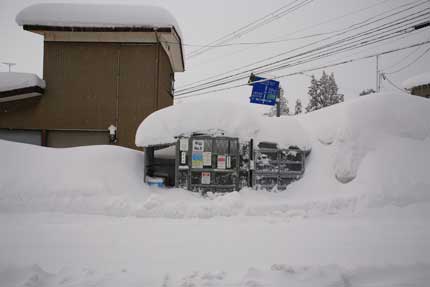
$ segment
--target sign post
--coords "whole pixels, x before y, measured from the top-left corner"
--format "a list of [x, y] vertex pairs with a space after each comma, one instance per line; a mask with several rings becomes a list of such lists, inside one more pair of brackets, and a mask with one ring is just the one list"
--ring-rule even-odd
[[270, 80], [260, 77], [251, 74], [250, 81], [249, 79], [249, 84], [253, 86], [252, 94], [250, 98], [250, 102], [253, 103], [267, 105], [274, 106], [279, 95], [279, 81]]
[[273, 106], [276, 105], [276, 116], [280, 118], [280, 98], [282, 95], [283, 91], [281, 87], [279, 82], [274, 80], [270, 80], [260, 77], [251, 74], [249, 81], [249, 84], [253, 86], [252, 94], [250, 98], [250, 102], [253, 103]]

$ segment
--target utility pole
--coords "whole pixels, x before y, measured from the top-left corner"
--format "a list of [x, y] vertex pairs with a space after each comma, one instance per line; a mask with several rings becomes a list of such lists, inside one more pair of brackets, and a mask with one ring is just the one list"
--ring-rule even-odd
[[381, 89], [381, 83], [379, 67], [379, 55], [377, 55], [376, 58], [376, 91], [379, 93]]
[[284, 92], [283, 91], [282, 87], [279, 87], [279, 91], [276, 99], [276, 117], [280, 117], [281, 112], [280, 101], [282, 100], [280, 100], [283, 95]]
[[1, 63], [8, 66], [8, 71], [11, 72], [11, 67], [16, 65], [16, 63], [8, 62], [3, 62]]

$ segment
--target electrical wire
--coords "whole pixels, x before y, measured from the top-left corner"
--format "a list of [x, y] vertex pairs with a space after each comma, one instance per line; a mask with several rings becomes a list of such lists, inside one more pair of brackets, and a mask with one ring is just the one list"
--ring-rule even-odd
[[409, 94], [406, 90], [401, 88], [389, 79], [386, 75], [386, 74], [383, 73], [382, 76], [384, 80], [385, 80], [394, 87], [400, 91], [404, 93]]
[[399, 60], [393, 64], [387, 67], [382, 70], [390, 70], [392, 68], [397, 66], [405, 61], [418, 52], [422, 49], [422, 47], [418, 47], [409, 53], [404, 57]]
[[427, 54], [430, 50], [430, 48], [428, 48], [420, 55], [414, 60], [405, 66], [404, 66], [401, 68], [391, 72], [385, 73], [383, 74], [387, 74], [389, 75], [398, 73], [406, 69], [411, 66], [417, 62]]
[[[277, 61], [266, 64], [262, 66], [256, 67], [252, 67], [254, 68], [241, 72], [242, 73], [247, 73], [256, 69], [282, 62], [283, 61], [288, 60], [292, 57], [287, 57], [289, 58], [284, 58]], [[360, 33], [353, 36], [348, 37], [341, 40], [340, 41], [345, 41], [351, 39], [354, 37], [360, 36], [366, 33], [374, 31], [375, 28], [368, 30]], [[292, 50], [287, 52], [282, 53], [279, 55], [284, 54], [298, 50], [301, 48], [306, 47], [312, 45], [310, 44]], [[337, 44], [340, 42], [338, 41], [327, 45], [322, 47], [322, 48], [328, 47], [328, 46]], [[387, 23], [382, 26], [379, 27], [381, 27], [385, 26], [389, 24], [393, 24], [395, 22], [389, 22], [391, 23]], [[221, 78], [214, 81], [207, 82], [210, 83], [217, 81], [225, 79]], [[237, 73], [232, 75], [233, 77], [241, 73]], [[252, 64], [250, 65], [243, 66], [243, 67], [247, 67], [252, 66]], [[269, 59], [276, 58], [276, 56], [272, 57], [266, 59]], [[312, 51], [308, 51], [305, 53], [313, 52], [314, 50], [310, 50]], [[321, 47], [314, 49], [316, 50], [321, 49]], [[238, 69], [234, 69], [234, 71], [241, 69], [239, 67]], [[302, 54], [297, 55], [301, 57]], [[230, 76], [225, 77], [225, 78], [229, 78]], [[261, 62], [262, 61], [258, 61], [257, 63]], [[181, 91], [185, 89], [180, 89]], [[400, 22], [400, 24], [402, 23], [404, 22]], [[333, 37], [328, 37], [331, 38]]]
[[[300, 29], [283, 35], [285, 37], [294, 35], [300, 32], [308, 31], [310, 29], [331, 23], [336, 22], [349, 16], [355, 15], [381, 5], [392, 0], [384, 0], [375, 4], [356, 10], [331, 18], [325, 20], [320, 22], [318, 22], [312, 25], [306, 26]], [[256, 46], [248, 47], [235, 51], [231, 53], [224, 54], [221, 56], [225, 58], [228, 57], [233, 56], [253, 48], [259, 47], [259, 45], [254, 45]], [[206, 64], [212, 62], [211, 60], [215, 60], [220, 61], [219, 57], [215, 57], [207, 61], [203, 62]], [[342, 30], [337, 30], [332, 32], [322, 33], [323, 34], [333, 34]], [[413, 1], [401, 6], [409, 5], [418, 1]], [[185, 86], [189, 84], [185, 84]]]
[[[308, 5], [315, 0], [295, 0], [262, 17], [216, 40], [209, 43], [207, 46], [214, 46], [226, 43], [238, 38], [242, 37], [244, 35], [254, 31], [283, 17], [303, 7]], [[208, 51], [214, 47], [203, 47], [191, 52], [187, 55], [187, 59], [191, 59]]]
[[[281, 75], [266, 79], [254, 82], [254, 83], [263, 82], [270, 80], [275, 80], [288, 77], [302, 74], [319, 70], [331, 67], [339, 66], [358, 61], [373, 58], [377, 56], [381, 56], [412, 48], [418, 47], [424, 45], [430, 44], [430, 41], [426, 41], [424, 42], [416, 43], [411, 45], [389, 50], [384, 51], [379, 53], [351, 59], [339, 62], [321, 66], [315, 67], [292, 73], [286, 74]], [[190, 95], [179, 96], [175, 96], [175, 98], [181, 99], [204, 95], [237, 88], [246, 86], [250, 85], [248, 83], [244, 83], [232, 86], [218, 89], [196, 94]]]
[[[179, 88], [178, 91], [183, 91], [191, 88], [184, 88], [191, 86], [200, 86], [195, 84], [211, 79], [225, 75], [229, 73], [235, 72], [245, 68], [252, 67], [252, 68], [240, 73], [246, 73], [260, 67], [253, 67], [254, 65], [262, 63], [266, 61], [274, 59], [279, 57], [311, 46], [318, 43], [335, 38], [342, 35], [347, 34], [350, 32], [384, 20], [397, 15], [418, 7], [428, 2], [427, 0], [417, 3], [413, 2], [413, 3], [404, 4], [388, 11], [379, 14], [349, 26], [345, 30], [334, 35], [325, 38], [299, 47], [258, 61], [215, 75], [195, 82], [191, 83]], [[378, 16], [380, 16], [404, 7], [406, 8], [400, 11], [398, 11], [387, 16], [373, 20]], [[227, 76], [207, 83], [211, 83], [213, 82], [222, 80], [231, 76]], [[279, 60], [275, 63], [286, 60], [285, 58]], [[267, 65], [271, 65], [274, 63], [269, 63]], [[390, 24], [389, 22], [384, 25]], [[233, 74], [234, 76], [238, 74]]]
[[[198, 87], [204, 87], [210, 84], [222, 81], [230, 78], [239, 77], [244, 74], [253, 71], [266, 67], [272, 66], [275, 64], [281, 63], [291, 59], [306, 55], [320, 50], [328, 47], [332, 47], [341, 43], [355, 38], [359, 39], [354, 42], [361, 41], [361, 45], [366, 44], [373, 43], [371, 38], [362, 38], [362, 37], [381, 30], [394, 26], [408, 22], [411, 24], [410, 21], [417, 20], [417, 18], [411, 18], [407, 19], [401, 19], [402, 21], [393, 22], [387, 23], [382, 26], [368, 30], [352, 36], [348, 37], [318, 48], [283, 59], [258, 67], [254, 67], [253, 69], [247, 70], [240, 73], [234, 74], [227, 77], [221, 78], [214, 81], [207, 82], [207, 83], [190, 88], [178, 91], [181, 95], [186, 91], [192, 90], [193, 91]], [[258, 73], [274, 71], [273, 67], [272, 69], [263, 71], [259, 71]], [[427, 16], [428, 14], [424, 13], [417, 16]], [[277, 68], [285, 68], [285, 65], [276, 67]], [[386, 37], [381, 39], [383, 40], [390, 39]], [[402, 31], [395, 31], [395, 35], [396, 34]], [[355, 46], [350, 46], [346, 48], [354, 47]], [[349, 43], [354, 43], [353, 41]]]
[[[342, 50], [315, 56], [315, 57], [309, 59], [298, 61], [294, 63], [281, 66], [267, 70], [257, 72], [260, 74], [263, 74], [287, 68], [289, 68], [306, 63], [313, 61], [318, 60], [324, 57], [330, 56], [338, 53], [348, 51], [354, 48], [354, 49], [359, 48], [383, 41], [397, 37], [395, 34], [394, 36], [386, 37], [377, 40], [369, 43], [366, 44], [368, 45], [361, 45], [353, 47], [348, 47], [348, 49], [344, 49]], [[186, 92], [178, 94], [176, 95], [181, 95], [185, 94], [192, 93], [210, 88], [211, 88], [237, 81], [245, 79], [249, 77], [249, 75], [247, 75], [242, 77], [214, 84], [210, 86], [206, 86], [201, 88]]]

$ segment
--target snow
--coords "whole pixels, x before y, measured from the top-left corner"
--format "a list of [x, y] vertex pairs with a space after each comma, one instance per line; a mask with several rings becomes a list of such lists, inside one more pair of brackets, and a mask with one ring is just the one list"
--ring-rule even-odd
[[[425, 146], [430, 134], [430, 125], [428, 125], [428, 115], [430, 111], [430, 106], [425, 99], [412, 99], [406, 95], [388, 94], [377, 94], [364, 98], [359, 98], [302, 116], [302, 123], [319, 142], [325, 145], [334, 145], [333, 156], [336, 177], [342, 182], [348, 182], [355, 178], [360, 168], [361, 163], [369, 153], [376, 156], [381, 152], [389, 151], [392, 155], [396, 154], [400, 157], [411, 152], [407, 146]], [[424, 152], [422, 156], [417, 154], [417, 159], [420, 163], [420, 158], [426, 158], [428, 153]], [[405, 147], [396, 148], [400, 143], [404, 143]], [[393, 170], [401, 164], [392, 166]], [[424, 167], [418, 166], [418, 169]]]
[[430, 272], [429, 253], [428, 210], [419, 217], [416, 211], [405, 208], [397, 208], [385, 212], [338, 217], [334, 216], [286, 221], [272, 218], [219, 218], [208, 220], [175, 220], [128, 218], [114, 218], [84, 215], [38, 214], [0, 215], [0, 225], [4, 232], [0, 238], [0, 286], [9, 286], [201, 286], [357, 286], [427, 286]]
[[420, 74], [408, 79], [405, 81], [404, 81], [402, 85], [403, 87], [404, 88], [409, 90], [415, 87], [421, 86], [422, 85], [426, 85], [430, 84], [430, 72], [428, 72], [426, 73]]
[[182, 39], [179, 26], [175, 18], [166, 9], [159, 7], [144, 5], [102, 4], [48, 3], [32, 5], [22, 10], [16, 17], [16, 22], [20, 25], [37, 25], [63, 27], [140, 27], [157, 28], [174, 27]]
[[241, 105], [234, 101], [222, 100], [211, 100], [197, 101], [183, 102], [156, 112], [147, 117], [139, 127], [136, 136], [136, 146], [143, 147], [176, 142], [178, 136], [189, 136], [194, 133], [202, 133], [217, 136], [221, 136], [237, 137], [241, 140], [250, 140], [252, 137], [256, 143], [261, 142], [275, 142], [282, 148], [287, 148], [290, 146], [297, 146], [307, 151], [311, 148], [308, 136], [304, 131], [299, 121], [292, 117], [288, 117], [274, 118], [265, 116], [249, 105]]
[[[294, 118], [308, 134], [312, 150], [303, 179], [290, 185], [285, 192], [264, 192], [248, 189], [223, 195], [208, 193], [206, 197], [179, 189], [161, 189], [147, 186], [143, 181], [143, 153], [112, 146], [52, 149], [0, 141], [0, 201], [0, 286], [269, 286], [427, 286], [430, 279], [430, 230], [427, 225], [430, 214], [430, 180], [428, 173], [430, 166], [430, 104], [426, 99], [394, 94], [373, 94]], [[225, 109], [218, 118], [221, 124], [229, 116], [233, 126], [237, 125], [228, 113], [233, 111], [248, 116], [251, 112], [216, 105]], [[177, 122], [166, 121], [157, 128], [170, 131]], [[182, 112], [173, 120], [184, 121]], [[251, 117], [249, 121], [259, 123], [260, 119]], [[189, 112], [189, 107], [177, 108]]]
[[45, 88], [45, 82], [38, 77], [37, 75], [28, 73], [6, 72], [0, 72], [0, 92], [8, 91], [18, 89], [36, 86], [43, 88]]

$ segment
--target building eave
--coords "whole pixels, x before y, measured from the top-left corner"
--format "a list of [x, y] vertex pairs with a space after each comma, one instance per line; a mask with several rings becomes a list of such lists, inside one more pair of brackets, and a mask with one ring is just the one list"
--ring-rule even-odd
[[[70, 26], [58, 26], [36, 25], [23, 25], [24, 30], [36, 33], [45, 36], [45, 41], [53, 41], [46, 36], [53, 33], [57, 34], [82, 33], [82, 34], [89, 33], [102, 33], [106, 34], [113, 33], [136, 33], [149, 33], [157, 35], [166, 35], [168, 39], [166, 43], [164, 43], [163, 47], [168, 55], [171, 62], [171, 65], [174, 72], [181, 72], [185, 71], [185, 64], [182, 40], [178, 32], [174, 26], [168, 27], [155, 27], [137, 26], [101, 27], [92, 27]], [[172, 55], [170, 49], [177, 49], [176, 55]], [[117, 38], [112, 40], [106, 40], [106, 42], [118, 42]], [[158, 36], [154, 36], [157, 40], [154, 42], [164, 42], [158, 39]], [[165, 45], [172, 47], [165, 48]], [[145, 42], [147, 41], [143, 40], [141, 41]], [[180, 56], [180, 59], [176, 58]]]
[[44, 92], [44, 89], [38, 86], [30, 86], [32, 87], [28, 87], [10, 90], [0, 92], [0, 102], [6, 102], [19, 100], [33, 97], [42, 96]]

